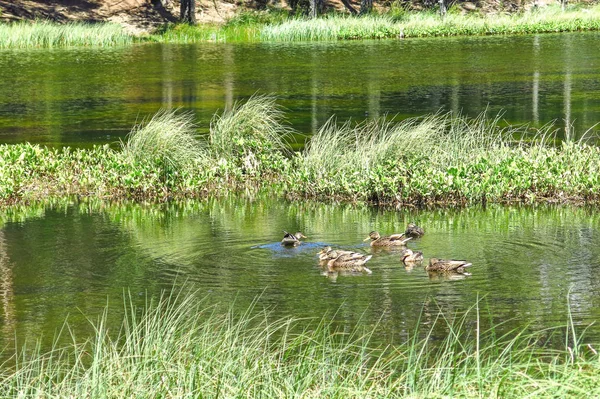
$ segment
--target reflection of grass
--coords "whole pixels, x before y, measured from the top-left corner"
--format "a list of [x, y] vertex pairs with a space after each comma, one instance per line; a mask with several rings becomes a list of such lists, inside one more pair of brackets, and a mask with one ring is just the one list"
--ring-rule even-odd
[[133, 42], [133, 36], [125, 33], [122, 27], [116, 24], [104, 23], [94, 24], [80, 23], [59, 24], [37, 21], [33, 23], [27, 22], [18, 22], [10, 24], [0, 24], [0, 48], [58, 47], [65, 46], [109, 46], [129, 44]]
[[[430, 326], [414, 333], [413, 337], [399, 346], [373, 347], [371, 338], [379, 332], [357, 329], [345, 331], [326, 318], [319, 321], [302, 321], [289, 318], [270, 320], [268, 314], [250, 309], [241, 314], [231, 310], [223, 315], [187, 296], [179, 298], [165, 296], [140, 311], [127, 300], [122, 326], [108, 326], [106, 313], [94, 324], [95, 334], [88, 341], [73, 336], [71, 345], [64, 347], [57, 346], [50, 352], [19, 353], [16, 365], [2, 367], [0, 393], [4, 397], [20, 396], [53, 397], [255, 397], [398, 397], [410, 395], [416, 397], [588, 397], [598, 395], [600, 371], [595, 348], [583, 345], [571, 322], [564, 330], [566, 337], [564, 348], [553, 350], [537, 343], [547, 341], [551, 331], [533, 333], [518, 331], [497, 337], [494, 327], [480, 322], [479, 310], [476, 306], [463, 316], [428, 315]], [[440, 329], [446, 332], [444, 339], [439, 340]], [[431, 339], [434, 335], [438, 337], [435, 345]]]

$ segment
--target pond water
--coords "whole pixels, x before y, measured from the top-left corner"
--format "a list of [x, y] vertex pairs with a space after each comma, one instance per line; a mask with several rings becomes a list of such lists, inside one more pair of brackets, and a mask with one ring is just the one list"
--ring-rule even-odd
[[[377, 340], [388, 343], [401, 343], [419, 324], [427, 326], [439, 312], [449, 317], [463, 312], [480, 301], [481, 312], [499, 324], [499, 332], [528, 327], [535, 330], [567, 323], [569, 300], [574, 323], [582, 330], [600, 317], [600, 216], [595, 209], [545, 206], [422, 210], [406, 209], [397, 211], [336, 205], [292, 203], [266, 198], [258, 200], [228, 199], [160, 205], [110, 204], [99, 202], [75, 203], [1, 212], [0, 254], [0, 347], [13, 348], [15, 336], [20, 343], [43, 337], [47, 347], [67, 316], [74, 334], [81, 336], [91, 332], [86, 316], [94, 321], [108, 303], [111, 322], [116, 324], [123, 310], [122, 295], [128, 290], [139, 303], [165, 289], [184, 286], [194, 290], [210, 304], [244, 310], [256, 299], [258, 309], [271, 309], [273, 316], [318, 317], [329, 315], [344, 328], [379, 325]], [[426, 235], [407, 244], [411, 248], [423, 251], [426, 257], [466, 259], [473, 263], [470, 276], [457, 279], [442, 275], [429, 275], [421, 268], [405, 269], [397, 252], [374, 251], [362, 240], [374, 229], [387, 233], [403, 231], [409, 221], [415, 221], [426, 229]], [[318, 264], [316, 252], [326, 244], [374, 255], [368, 264], [373, 274], [326, 275]], [[298, 248], [284, 248], [279, 244], [284, 230], [304, 232], [309, 238]], [[585, 342], [598, 342], [600, 327], [594, 324], [587, 332]]]
[[349, 119], [358, 121], [387, 114], [405, 118], [443, 111], [453, 111], [475, 116], [487, 109], [491, 117], [503, 111], [506, 122], [512, 124], [529, 123], [536, 127], [554, 121], [561, 127], [572, 124], [578, 136], [600, 121], [600, 32], [553, 35], [451, 38], [313, 43], [242, 43], [175, 45], [151, 44], [105, 49], [0, 50], [0, 141], [9, 143], [27, 141], [52, 145], [88, 146], [92, 144], [116, 143], [138, 122], [164, 107], [178, 107], [195, 113], [201, 131], [205, 132], [214, 113], [256, 93], [275, 94], [286, 109], [290, 124], [301, 133], [312, 134], [333, 114], [341, 121]]

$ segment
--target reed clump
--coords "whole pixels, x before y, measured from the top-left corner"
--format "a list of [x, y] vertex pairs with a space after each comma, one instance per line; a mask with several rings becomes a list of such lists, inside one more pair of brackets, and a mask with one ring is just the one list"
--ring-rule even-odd
[[0, 48], [30, 48], [34, 47], [47, 48], [73, 46], [83, 46], [100, 47], [126, 45], [133, 43], [134, 36], [127, 34], [120, 25], [111, 23], [90, 23], [74, 22], [59, 24], [46, 21], [36, 21], [34, 22], [16, 22], [8, 24], [0, 24]]
[[[252, 307], [243, 312], [230, 311], [220, 312], [190, 296], [170, 294], [137, 308], [130, 296], [126, 298], [121, 325], [109, 325], [107, 310], [91, 323], [93, 332], [87, 340], [68, 335], [67, 325], [49, 352], [35, 346], [31, 351], [25, 346], [0, 369], [0, 396], [5, 397], [83, 397], [106, 398], [152, 397], [301, 397], [305, 398], [390, 397], [594, 397], [600, 393], [600, 364], [596, 350], [577, 335], [571, 321], [566, 327], [531, 333], [524, 330], [499, 335], [493, 326], [481, 325], [477, 304], [462, 315], [448, 315], [440, 310], [428, 328], [419, 328], [403, 343], [391, 347], [376, 343], [377, 327], [371, 330], [356, 327], [346, 332], [327, 317], [320, 320], [270, 319], [269, 314]], [[565, 336], [564, 346], [554, 348], [538, 344], [554, 334]]]

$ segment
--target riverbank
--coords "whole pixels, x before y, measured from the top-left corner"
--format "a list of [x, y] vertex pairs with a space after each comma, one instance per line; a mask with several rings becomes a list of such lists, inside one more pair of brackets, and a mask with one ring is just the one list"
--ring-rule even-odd
[[148, 42], [181, 43], [228, 41], [309, 41], [406, 38], [420, 37], [525, 34], [557, 32], [600, 31], [600, 5], [590, 7], [572, 6], [563, 11], [557, 5], [511, 14], [464, 14], [452, 11], [442, 18], [437, 13], [430, 11], [409, 12], [402, 9], [385, 13], [358, 17], [337, 14], [325, 15], [316, 19], [289, 16], [283, 12], [249, 12], [238, 14], [222, 24], [209, 23], [192, 26], [177, 24], [164, 24], [148, 33], [139, 32], [134, 34], [117, 24], [109, 23], [92, 24], [79, 22], [60, 24], [48, 22], [19, 22], [8, 24], [0, 24], [0, 48], [22, 48], [68, 46], [109, 46]]
[[105, 146], [88, 149], [53, 149], [30, 144], [0, 145], [0, 203], [7, 205], [74, 196], [107, 199], [124, 199], [162, 201], [180, 198], [196, 198], [249, 190], [264, 190], [296, 200], [338, 201], [392, 206], [415, 205], [466, 205], [515, 202], [594, 203], [600, 199], [600, 147], [584, 142], [567, 139], [556, 143], [553, 129], [531, 132], [524, 128], [500, 128], [497, 121], [483, 116], [476, 119], [444, 114], [400, 121], [374, 120], [360, 125], [340, 124], [331, 121], [309, 140], [304, 151], [292, 153], [286, 143], [291, 131], [283, 122], [284, 115], [271, 96], [257, 96], [214, 118], [208, 136], [198, 138], [191, 115], [163, 111], [147, 122], [135, 127], [120, 151]]
[[[497, 336], [492, 315], [481, 314], [477, 304], [465, 313], [429, 315], [430, 324], [413, 332], [405, 342], [390, 346], [373, 345], [373, 337], [380, 333], [378, 328], [343, 330], [325, 316], [322, 320], [271, 319], [268, 312], [250, 309], [238, 314], [232, 310], [222, 315], [203, 302], [182, 294], [165, 296], [139, 309], [132, 298], [126, 296], [121, 326], [109, 325], [106, 311], [98, 316], [88, 316], [94, 332], [89, 338], [70, 336], [67, 344], [61, 344], [59, 335], [51, 352], [25, 346], [0, 369], [0, 392], [3, 397], [90, 397], [99, 398], [221, 396], [308, 398], [388, 397], [594, 397], [600, 393], [600, 364], [596, 348], [583, 340], [571, 322], [562, 327], [533, 333], [523, 330]], [[559, 336], [563, 343], [558, 349], [547, 344]], [[68, 335], [70, 329], [66, 326], [61, 333]], [[439, 337], [435, 345], [431, 340], [432, 335]]]

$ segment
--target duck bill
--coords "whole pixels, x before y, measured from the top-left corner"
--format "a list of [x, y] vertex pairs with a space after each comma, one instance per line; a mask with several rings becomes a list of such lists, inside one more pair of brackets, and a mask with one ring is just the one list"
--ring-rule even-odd
[[371, 237], [369, 236], [362, 241], [365, 242], [371, 239]]

